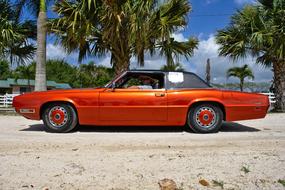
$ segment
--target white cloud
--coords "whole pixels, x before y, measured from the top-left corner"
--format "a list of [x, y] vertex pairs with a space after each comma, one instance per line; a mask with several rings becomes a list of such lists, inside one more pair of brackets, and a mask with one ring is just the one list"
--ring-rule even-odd
[[[239, 60], [235, 63], [230, 59], [226, 57], [220, 56], [218, 54], [219, 45], [215, 41], [214, 35], [210, 35], [205, 39], [200, 39], [198, 47], [194, 52], [194, 56], [192, 57], [188, 61], [184, 58], [180, 58], [179, 62], [181, 63], [186, 71], [190, 71], [198, 74], [201, 78], [205, 78], [205, 72], [206, 62], [209, 57], [211, 64], [211, 74], [212, 82], [216, 83], [237, 82], [239, 81], [234, 78], [227, 79], [226, 72], [230, 67], [239, 66], [246, 64], [250, 66], [254, 73], [256, 82], [270, 82], [272, 79], [272, 72], [270, 68], [265, 68], [255, 63], [255, 59], [251, 57]], [[145, 59], [145, 63], [144, 67], [138, 67], [137, 62], [136, 56], [131, 58], [131, 69], [153, 69], [157, 70], [166, 64], [166, 59], [158, 54], [151, 56], [146, 52]], [[48, 55], [50, 57], [61, 57], [59, 58], [73, 57], [72, 59], [77, 59], [77, 54], [67, 55], [64, 50], [60, 47], [52, 45], [48, 45], [49, 52]], [[108, 54], [101, 58], [96, 58], [95, 61], [97, 63], [104, 66], [111, 67], [110, 62], [110, 54]], [[177, 33], [172, 35], [176, 40], [181, 41], [185, 41], [186, 39], [182, 33]]]
[[111, 55], [109, 52], [106, 56], [101, 58], [96, 61], [97, 64], [98, 62], [98, 64], [106, 67], [110, 67], [108, 68], [112, 67], [110, 63], [111, 59]]
[[[238, 82], [238, 80], [234, 78], [227, 79], [226, 75], [226, 71], [231, 67], [237, 66], [241, 66], [247, 64], [250, 66], [254, 73], [256, 82], [270, 82], [272, 79], [272, 72], [269, 68], [265, 68], [260, 65], [256, 64], [254, 58], [250, 57], [233, 62], [232, 60], [226, 57], [220, 56], [218, 54], [219, 45], [216, 43], [214, 35], [210, 35], [207, 39], [200, 39], [198, 47], [194, 52], [194, 56], [189, 59], [188, 61], [184, 58], [180, 58], [180, 63], [182, 64], [186, 71], [190, 71], [198, 74], [201, 78], [205, 78], [205, 72], [206, 62], [209, 57], [211, 64], [211, 74], [212, 82], [219, 83], [234, 82]], [[131, 69], [159, 69], [166, 63], [166, 59], [157, 54], [151, 57], [147, 52], [145, 59], [145, 64], [143, 68], [138, 66], [137, 63], [136, 58], [132, 56], [131, 63]], [[185, 38], [182, 33], [178, 33], [173, 35], [176, 40], [180, 39], [182, 42]]]
[[63, 48], [61, 46], [52, 44], [47, 44], [47, 57], [48, 59], [52, 59], [65, 58], [67, 55]]
[[77, 63], [78, 55], [78, 53], [73, 53], [69, 54], [65, 51], [63, 47], [59, 45], [55, 45], [51, 43], [49, 43], [46, 48], [47, 52], [47, 59], [63, 59], [69, 61], [69, 62], [74, 64]]
[[174, 38], [174, 40], [179, 42], [183, 42], [187, 41], [187, 37], [186, 39], [182, 33], [174, 33], [170, 36]]
[[204, 79], [205, 73], [206, 62], [209, 57], [211, 64], [211, 73], [212, 79], [217, 79], [213, 82], [221, 83], [237, 81], [237, 80], [232, 78], [228, 79], [226, 77], [226, 72], [230, 67], [239, 66], [246, 64], [250, 66], [254, 73], [255, 77], [255, 81], [259, 82], [263, 81], [268, 82], [272, 80], [272, 73], [269, 68], [265, 68], [255, 63], [255, 59], [253, 57], [249, 57], [244, 59], [239, 60], [234, 63], [228, 58], [218, 55], [219, 45], [215, 41], [215, 37], [211, 34], [208, 39], [202, 40], [200, 42], [197, 50], [195, 50], [194, 55], [188, 62], [185, 60], [182, 62], [186, 70], [192, 71], [196, 73]]

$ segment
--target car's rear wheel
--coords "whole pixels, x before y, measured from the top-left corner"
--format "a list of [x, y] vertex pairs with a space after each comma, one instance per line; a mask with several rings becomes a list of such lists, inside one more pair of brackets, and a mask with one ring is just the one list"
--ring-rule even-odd
[[53, 103], [45, 107], [44, 111], [42, 113], [42, 117], [46, 131], [52, 132], [56, 132], [61, 133], [68, 132], [75, 128], [78, 124], [78, 120], [77, 115], [75, 110], [71, 105], [62, 103]]
[[193, 107], [189, 110], [187, 123], [190, 128], [195, 132], [200, 133], [211, 133], [218, 132], [222, 124], [223, 118], [223, 113], [220, 107], [213, 104], [200, 104], [198, 105]]

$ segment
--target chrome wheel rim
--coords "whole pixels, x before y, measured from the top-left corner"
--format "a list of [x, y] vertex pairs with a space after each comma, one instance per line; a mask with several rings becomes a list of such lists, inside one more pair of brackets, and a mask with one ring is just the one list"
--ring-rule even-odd
[[49, 121], [52, 125], [53, 126], [59, 128], [66, 124], [68, 120], [68, 114], [65, 108], [60, 106], [56, 106], [51, 109], [50, 110], [48, 114]]
[[204, 128], [210, 128], [214, 126], [217, 120], [217, 115], [213, 109], [209, 107], [200, 107], [196, 112], [194, 116], [195, 118], [196, 123], [201, 127]]

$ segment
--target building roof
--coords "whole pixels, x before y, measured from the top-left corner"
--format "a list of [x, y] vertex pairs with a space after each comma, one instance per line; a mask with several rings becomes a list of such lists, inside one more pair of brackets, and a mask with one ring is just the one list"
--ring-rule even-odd
[[[7, 80], [0, 80], [0, 88], [12, 88], [12, 86], [28, 86], [30, 84], [32, 86], [36, 85], [35, 84], [35, 80], [29, 80], [29, 81], [26, 79], [18, 79], [16, 80], [12, 78], [8, 78]], [[69, 89], [72, 87], [69, 84], [65, 83], [57, 83], [54, 81], [49, 81], [48, 79], [47, 83], [47, 87], [53, 87], [57, 89]]]
[[57, 83], [56, 86], [57, 89], [70, 89], [71, 87], [69, 84], [65, 83]]
[[0, 80], [0, 88], [10, 88], [10, 86], [8, 82], [9, 81], [4, 80]]

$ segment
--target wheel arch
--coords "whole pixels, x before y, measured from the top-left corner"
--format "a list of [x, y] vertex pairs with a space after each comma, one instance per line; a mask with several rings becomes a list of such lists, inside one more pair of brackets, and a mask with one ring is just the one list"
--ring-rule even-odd
[[[223, 113], [223, 119], [225, 122], [226, 118], [226, 112], [225, 107], [223, 103], [217, 100], [197, 100], [192, 102], [191, 102], [188, 108], [188, 112], [189, 114], [190, 109], [196, 106], [203, 104], [210, 104], [218, 106], [222, 111]], [[187, 118], [188, 116], [188, 115], [187, 113]]]

